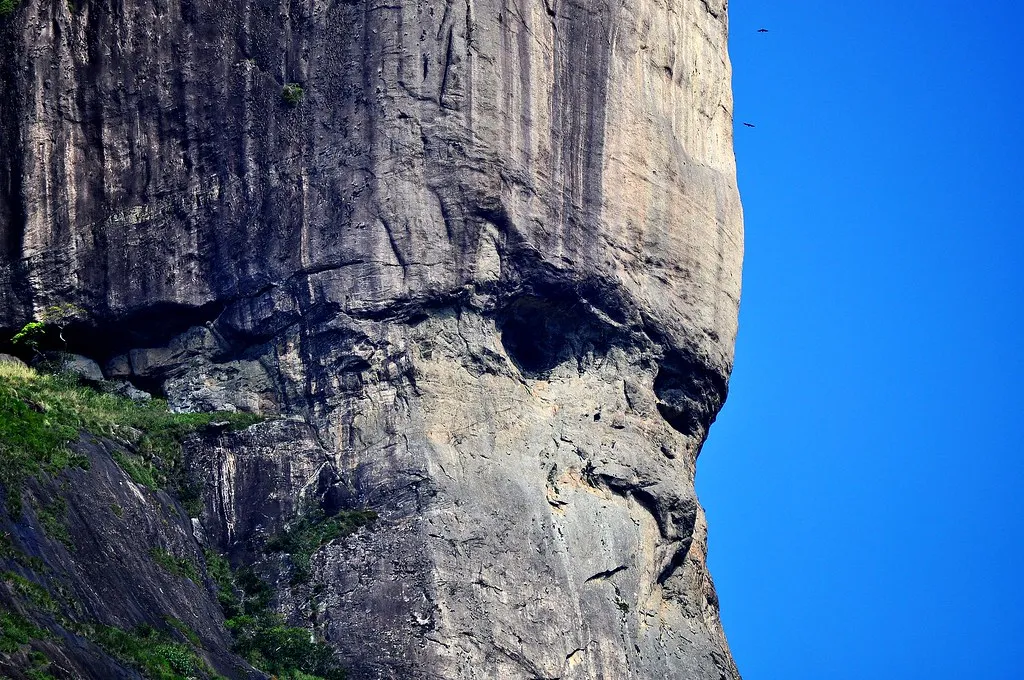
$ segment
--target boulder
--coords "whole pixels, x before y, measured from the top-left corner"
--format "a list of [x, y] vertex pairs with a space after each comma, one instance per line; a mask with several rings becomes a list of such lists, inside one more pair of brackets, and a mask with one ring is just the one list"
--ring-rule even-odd
[[27, 367], [27, 364], [19, 358], [15, 356], [8, 354], [4, 353], [0, 353], [0, 364], [13, 364], [25, 367]]
[[[76, 375], [86, 382], [98, 384], [104, 380], [104, 375], [98, 363], [91, 359], [82, 355], [70, 353], [58, 353], [51, 358], [58, 371]], [[47, 359], [51, 359], [48, 354]]]

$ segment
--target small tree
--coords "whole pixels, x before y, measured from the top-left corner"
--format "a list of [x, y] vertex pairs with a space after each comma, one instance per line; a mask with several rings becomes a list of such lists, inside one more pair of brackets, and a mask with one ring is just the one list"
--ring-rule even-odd
[[0, 0], [0, 18], [2, 18], [13, 13], [20, 2], [20, 0]]
[[28, 348], [37, 356], [41, 353], [41, 348], [44, 341], [51, 334], [55, 333], [63, 346], [67, 349], [67, 341], [63, 334], [67, 326], [74, 321], [85, 317], [85, 310], [68, 302], [48, 307], [39, 314], [38, 319], [25, 324], [19, 332], [12, 337], [11, 342], [16, 346], [22, 346]]
[[34, 354], [38, 355], [40, 350], [40, 344], [46, 332], [45, 325], [43, 322], [33, 321], [24, 325], [18, 333], [14, 335], [11, 341], [13, 345], [26, 347], [31, 350]]
[[282, 98], [287, 105], [291, 107], [295, 107], [302, 101], [304, 94], [304, 90], [300, 84], [292, 82], [284, 85], [282, 92]]

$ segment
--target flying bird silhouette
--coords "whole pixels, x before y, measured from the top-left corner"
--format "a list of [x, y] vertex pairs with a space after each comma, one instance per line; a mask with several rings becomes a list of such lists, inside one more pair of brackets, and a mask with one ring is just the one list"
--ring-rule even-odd
[[752, 128], [754, 128], [757, 127], [753, 124], [746, 122], [744, 122], [743, 125]]
[[764, 28], [760, 28], [757, 32], [761, 33], [765, 33], [769, 32], [769, 29]]

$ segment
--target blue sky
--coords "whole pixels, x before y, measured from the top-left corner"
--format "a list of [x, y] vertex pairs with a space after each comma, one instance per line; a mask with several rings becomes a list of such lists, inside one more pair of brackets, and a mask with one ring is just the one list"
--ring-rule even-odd
[[718, 588], [727, 635], [745, 680], [948, 679], [1020, 680], [1024, 675], [1024, 324], [1024, 3], [732, 1], [730, 11], [738, 169], [746, 223], [746, 256], [740, 334], [730, 396], [699, 461], [697, 485], [710, 522], [710, 566]]

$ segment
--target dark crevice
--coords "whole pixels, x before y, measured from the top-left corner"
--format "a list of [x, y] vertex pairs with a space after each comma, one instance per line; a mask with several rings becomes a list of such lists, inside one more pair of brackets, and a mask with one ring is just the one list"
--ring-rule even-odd
[[599, 319], [587, 305], [569, 298], [525, 296], [517, 300], [500, 312], [497, 317], [502, 342], [507, 353], [523, 375], [533, 378], [543, 378], [558, 365], [573, 360], [581, 371], [592, 357], [605, 355], [617, 338], [618, 330]]
[[453, 62], [453, 28], [449, 27], [445, 57], [438, 95], [438, 102], [439, 106], [444, 107], [444, 100], [445, 94], [448, 84], [449, 73]]
[[663, 585], [677, 570], [683, 566], [688, 555], [689, 550], [692, 544], [692, 537], [680, 541], [678, 546], [673, 553], [671, 558], [658, 575], [657, 582]]
[[77, 322], [70, 325], [63, 334], [67, 342], [67, 350], [89, 356], [102, 363], [114, 356], [134, 348], [157, 347], [167, 346], [173, 338], [193, 327], [203, 325], [216, 319], [226, 306], [221, 302], [213, 302], [199, 306], [194, 306], [168, 302], [154, 304], [134, 313], [108, 320]]
[[514, 228], [513, 223], [509, 215], [505, 206], [501, 201], [497, 200], [481, 201], [474, 207], [474, 215], [496, 226], [500, 233], [506, 234], [511, 234]]
[[688, 543], [691, 539], [696, 522], [697, 510], [694, 501], [683, 498], [671, 496], [657, 496], [645, 488], [639, 487], [633, 487], [629, 492], [636, 501], [650, 513], [657, 523], [660, 535], [667, 540], [677, 540], [682, 539]]
[[715, 419], [727, 396], [727, 380], [721, 373], [706, 366], [701, 363], [678, 352], [672, 352], [665, 358], [654, 382], [654, 390], [658, 400], [657, 409], [673, 428], [686, 435], [703, 437]]
[[599, 572], [586, 579], [585, 583], [588, 583], [599, 580], [606, 580], [619, 573], [628, 569], [628, 565], [621, 565], [612, 569]]
[[0, 233], [2, 237], [0, 244], [0, 254], [10, 268], [9, 291], [7, 295], [17, 301], [18, 306], [27, 311], [31, 309], [31, 292], [26, 264], [22, 257], [24, 238], [28, 218], [23, 196], [24, 154], [21, 111], [23, 106], [18, 84], [21, 43], [15, 39], [16, 31], [2, 31], [0, 35], [0, 54], [8, 55], [0, 64], [0, 140], [0, 144], [9, 152], [4, 154], [7, 163], [0, 163]]

